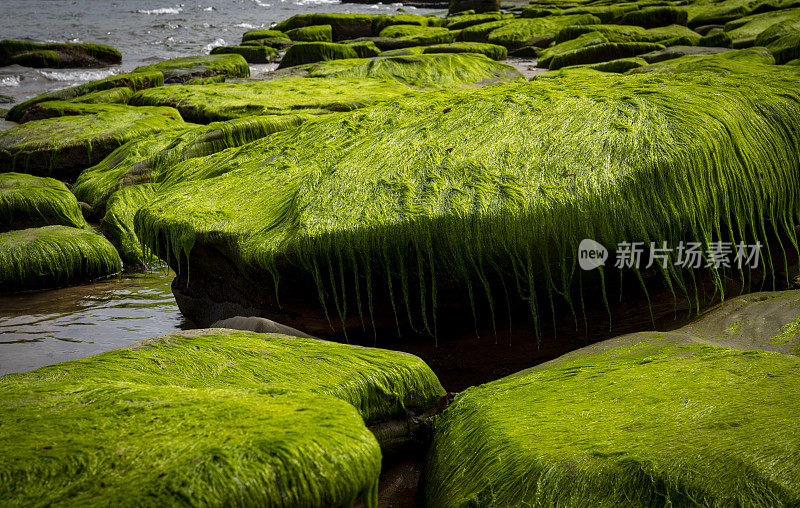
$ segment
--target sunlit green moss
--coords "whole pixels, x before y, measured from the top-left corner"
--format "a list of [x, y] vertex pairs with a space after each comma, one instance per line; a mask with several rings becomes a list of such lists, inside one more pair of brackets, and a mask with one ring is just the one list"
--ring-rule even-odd
[[283, 68], [329, 60], [348, 59], [359, 57], [358, 53], [350, 45], [344, 44], [324, 42], [295, 43], [287, 50], [280, 63], [279, 68]]
[[450, 43], [454, 42], [458, 32], [441, 27], [433, 27], [410, 25], [392, 25], [382, 30], [379, 34], [380, 37], [394, 38], [399, 39], [413, 41], [421, 45], [438, 44]]
[[563, 67], [579, 64], [589, 64], [625, 58], [629, 58], [654, 51], [662, 50], [666, 47], [658, 43], [635, 42], [629, 43], [610, 43], [596, 44], [567, 51], [553, 56], [548, 65], [548, 69], [559, 69]]
[[800, 28], [788, 34], [783, 36], [770, 44], [767, 47], [774, 56], [777, 64], [782, 64], [800, 57]]
[[110, 243], [102, 237], [89, 230], [57, 225], [11, 231], [0, 234], [0, 294], [28, 290], [72, 285], [116, 273], [121, 269], [121, 263], [118, 253]]
[[[506, 291], [538, 308], [533, 287], [569, 298], [577, 288], [574, 252], [582, 238], [599, 238], [608, 246], [623, 241], [709, 242], [725, 233], [733, 242], [757, 238], [766, 244], [768, 231], [789, 232], [798, 220], [798, 170], [800, 143], [795, 119], [800, 112], [800, 76], [777, 66], [754, 65], [737, 73], [687, 72], [680, 74], [622, 76], [590, 71], [563, 79], [498, 85], [469, 91], [449, 90], [406, 96], [347, 114], [324, 117], [251, 144], [191, 162], [196, 171], [214, 171], [220, 176], [173, 187], [137, 213], [134, 228], [143, 242], [177, 267], [176, 258], [185, 263], [195, 245], [211, 241], [239, 271], [279, 277], [287, 265], [312, 277], [320, 289], [320, 306], [334, 318], [368, 313], [372, 299], [394, 302], [398, 313], [405, 314], [409, 287], [421, 285], [429, 300], [408, 310], [418, 329], [433, 331], [437, 284], [444, 280], [485, 296], [491, 308], [477, 311], [491, 316], [493, 295]], [[697, 297], [687, 275], [671, 268], [660, 275], [678, 292]], [[490, 284], [487, 274], [507, 280], [505, 288]], [[372, 295], [372, 279], [382, 280], [381, 293]], [[410, 262], [417, 274], [408, 275]]]
[[769, 51], [765, 48], [751, 48], [749, 49], [733, 50], [720, 53], [705, 55], [688, 55], [663, 61], [633, 70], [632, 73], [656, 73], [692, 72], [700, 70], [729, 73], [748, 74], [754, 72], [769, 72], [773, 69], [763, 67], [774, 65], [774, 59]]
[[142, 107], [138, 108], [115, 104], [87, 104], [60, 102], [45, 103], [56, 111], [60, 108], [73, 109], [81, 113], [75, 116], [63, 116], [26, 123], [0, 133], [0, 165], [6, 169], [69, 180], [74, 179], [80, 171], [103, 159], [117, 148], [132, 139], [184, 126], [184, 122], [177, 111], [171, 108]]
[[330, 25], [332, 28], [332, 37], [334, 41], [338, 41], [371, 36], [376, 34], [373, 29], [373, 25], [381, 19], [381, 15], [354, 14], [338, 13], [316, 13], [312, 14], [307, 14], [295, 15], [290, 18], [279, 23], [273, 28], [285, 32], [289, 30], [308, 26], [321, 25]]
[[452, 30], [456, 30], [466, 28], [470, 26], [506, 19], [510, 19], [514, 16], [510, 14], [502, 14], [498, 12], [496, 13], [491, 13], [475, 14], [452, 16], [445, 19], [444, 26]]
[[50, 67], [57, 68], [61, 66], [61, 59], [59, 54], [55, 51], [42, 49], [18, 53], [12, 56], [9, 63], [12, 65], [18, 65], [28, 67], [33, 67], [37, 68]]
[[796, 22], [800, 21], [800, 8], [795, 8], [768, 12], [744, 17], [725, 24], [725, 35], [731, 39], [733, 48], [751, 46], [755, 44], [756, 39], [760, 34], [774, 25], [785, 21]]
[[567, 506], [644, 506], [791, 506], [800, 501], [800, 487], [796, 481], [800, 436], [792, 425], [800, 415], [799, 389], [796, 380], [800, 372], [800, 359], [778, 353], [734, 350], [696, 345], [648, 345], [646, 341], [635, 346], [559, 360], [548, 366], [470, 389], [459, 395], [437, 423], [432, 453], [428, 462], [427, 502], [434, 506], [490, 505]]
[[68, 100], [72, 102], [98, 104], [108, 103], [119, 104], [127, 104], [134, 92], [129, 87], [116, 87], [110, 89], [97, 91], [82, 95]]
[[459, 40], [475, 42], [486, 42], [512, 48], [521, 46], [527, 41], [535, 37], [546, 36], [554, 36], [567, 26], [595, 24], [599, 23], [599, 19], [591, 15], [584, 14], [580, 15], [563, 16], [529, 19], [510, 19], [470, 26], [459, 33]]
[[482, 54], [494, 60], [499, 61], [507, 59], [507, 49], [502, 46], [492, 44], [469, 42], [457, 42], [459, 43], [433, 45], [425, 48], [423, 53], [475, 53]]
[[79, 228], [88, 227], [75, 197], [64, 184], [55, 179], [38, 177], [17, 173], [0, 173], [0, 230], [17, 229], [34, 226], [49, 225], [64, 225]]
[[185, 57], [180, 57], [149, 65], [136, 68], [133, 73], [158, 71], [163, 74], [165, 83], [181, 83], [195, 77], [208, 77], [221, 74], [231, 77], [247, 77], [251, 74], [246, 60], [240, 55], [234, 54], [213, 55]]
[[409, 93], [409, 89], [397, 82], [373, 79], [319, 79], [290, 78], [277, 80], [235, 84], [225, 83], [206, 85], [175, 86], [152, 89], [135, 94], [130, 103], [136, 105], [168, 105], [176, 107], [188, 121], [203, 123], [260, 115], [313, 115], [353, 109], [374, 102]]
[[27, 109], [36, 104], [47, 101], [58, 100], [68, 100], [94, 92], [119, 87], [127, 87], [135, 91], [147, 88], [160, 86], [164, 85], [164, 78], [160, 71], [118, 75], [94, 81], [57, 91], [44, 94], [23, 102], [13, 107], [7, 115], [7, 120], [19, 122]]
[[541, 51], [538, 60], [539, 67], [549, 67], [554, 57], [577, 51], [595, 45], [606, 44], [610, 42], [600, 31], [594, 31], [583, 34], [577, 37], [554, 45]]
[[65, 44], [51, 43], [43, 44], [26, 41], [10, 40], [1, 40], [0, 45], [0, 66], [15, 64], [36, 67], [96, 67], [117, 64], [121, 62], [121, 53], [113, 47], [97, 44]]
[[[278, 60], [279, 52], [275, 49], [267, 45], [251, 46], [222, 46], [211, 49], [211, 55], [228, 54], [235, 54], [240, 55], [249, 63], [256, 63], [256, 64], [272, 62]], [[226, 77], [226, 75], [219, 75]]]
[[332, 29], [330, 25], [313, 25], [315, 26], [302, 27], [286, 31], [286, 35], [293, 41], [308, 42], [332, 42]]
[[276, 38], [288, 38], [284, 33], [278, 30], [252, 30], [243, 34], [241, 41], [243, 43], [247, 42], [261, 39]]
[[632, 10], [625, 13], [616, 20], [620, 23], [618, 24], [639, 26], [650, 28], [671, 25], [686, 25], [688, 21], [688, 15], [687, 11], [679, 7], [665, 6], [654, 6], [652, 7], [646, 7], [639, 10]]

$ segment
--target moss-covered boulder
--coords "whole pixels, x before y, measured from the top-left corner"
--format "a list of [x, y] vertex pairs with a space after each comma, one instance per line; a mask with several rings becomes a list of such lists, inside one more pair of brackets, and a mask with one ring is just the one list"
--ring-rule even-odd
[[122, 86], [103, 90], [97, 91], [78, 96], [72, 99], [66, 99], [70, 102], [98, 104], [127, 104], [135, 91], [126, 86]]
[[384, 29], [379, 33], [379, 37], [381, 37], [411, 41], [419, 45], [442, 44], [451, 43], [455, 41], [458, 32], [442, 27], [428, 27], [412, 25], [393, 25]]
[[598, 25], [573, 25], [560, 30], [555, 37], [555, 42], [559, 44], [572, 40], [589, 33], [598, 32], [611, 42], [617, 43], [632, 42], [655, 42], [667, 45], [697, 45], [702, 37], [696, 32], [684, 26], [678, 25], [671, 25], [646, 29], [638, 26], [606, 24]]
[[164, 77], [162, 73], [157, 71], [117, 75], [68, 88], [40, 95], [16, 105], [8, 112], [7, 119], [11, 121], [20, 122], [26, 110], [36, 104], [47, 101], [60, 100], [70, 100], [96, 92], [121, 87], [127, 87], [134, 91], [164, 85]]
[[121, 62], [122, 57], [119, 51], [112, 47], [98, 44], [41, 44], [27, 41], [9, 40], [1, 40], [0, 45], [0, 66], [16, 64], [31, 67], [71, 68], [100, 67], [117, 64]]
[[746, 74], [754, 67], [758, 68], [767, 65], [774, 65], [775, 59], [767, 48], [747, 48], [749, 49], [732, 50], [705, 55], [701, 54], [693, 54], [665, 60], [632, 70], [631, 73], [681, 73], [701, 71], [707, 71], [719, 73]]
[[425, 48], [423, 53], [473, 53], [482, 54], [494, 60], [499, 61], [505, 60], [508, 56], [508, 52], [506, 48], [502, 46], [492, 44], [469, 42], [460, 42], [458, 43], [433, 45]]
[[464, 14], [451, 16], [445, 19], [443, 26], [451, 30], [459, 30], [470, 26], [513, 18], [513, 14], [494, 12], [488, 12], [490, 13], [474, 14]]
[[688, 14], [686, 10], [679, 7], [665, 6], [653, 6], [627, 12], [615, 20], [622, 25], [631, 25], [649, 28], [671, 25], [686, 25], [688, 22]]
[[283, 68], [322, 61], [344, 59], [359, 58], [358, 54], [354, 48], [347, 44], [332, 43], [324, 42], [310, 42], [308, 43], [300, 43], [294, 44], [287, 50], [280, 63], [279, 68]]
[[373, 41], [359, 41], [357, 42], [352, 42], [348, 44], [351, 48], [355, 51], [359, 58], [371, 58], [377, 56], [379, 56], [382, 52]]
[[400, 83], [376, 79], [342, 79], [308, 80], [301, 77], [276, 80], [242, 83], [223, 83], [207, 85], [189, 85], [165, 87], [146, 90], [135, 94], [131, 100], [131, 105], [172, 106], [178, 109], [183, 117], [192, 122], [205, 123], [252, 116], [271, 115], [315, 115], [354, 109], [374, 102], [399, 96], [411, 91]]
[[783, 37], [794, 33], [800, 31], [800, 19], [794, 19], [776, 23], [765, 30], [758, 35], [755, 40], [755, 45], [763, 47], [772, 44]]
[[525, 45], [531, 40], [543, 37], [554, 37], [563, 29], [570, 26], [599, 24], [599, 19], [591, 15], [582, 14], [569, 16], [555, 16], [543, 18], [527, 19], [509, 19], [475, 25], [471, 26], [460, 31], [457, 40], [471, 42], [483, 42], [501, 45], [510, 49], [515, 49]]
[[592, 64], [588, 64], [584, 66], [589, 69], [596, 70], [601, 72], [622, 73], [648, 65], [647, 61], [639, 57], [635, 57], [631, 58], [625, 58]]
[[57, 225], [36, 228], [17, 230], [0, 233], [0, 294], [73, 285], [113, 274], [121, 270], [121, 260], [115, 248], [104, 238], [89, 230]]
[[785, 35], [771, 43], [767, 47], [774, 56], [777, 64], [782, 64], [800, 57], [800, 29]]
[[[249, 63], [254, 63], [258, 64], [265, 63], [269, 63], [278, 60], [279, 56], [278, 50], [267, 45], [250, 45], [244, 46], [224, 46], [216, 47], [211, 50], [211, 55], [232, 54], [236, 54], [241, 56]], [[226, 77], [228, 75], [220, 75]]]
[[[382, 453], [375, 435], [365, 426], [392, 418], [403, 420], [431, 408], [445, 392], [425, 363], [412, 355], [271, 334], [245, 333], [212, 329], [145, 340], [127, 348], [0, 379], [0, 416], [15, 425], [0, 428], [0, 451], [5, 459], [0, 477], [0, 495], [21, 505], [49, 500], [83, 504], [184, 504], [187, 498], [211, 506], [249, 505], [280, 506], [350, 506], [359, 499], [368, 507], [375, 508]], [[78, 469], [74, 464], [93, 464]]]
[[598, 31], [594, 31], [583, 34], [573, 39], [567, 40], [545, 49], [540, 52], [538, 58], [538, 66], [543, 67], [549, 67], [554, 57], [563, 55], [577, 51], [592, 46], [603, 44], [607, 44], [611, 41]]
[[500, 10], [500, 0], [451, 0], [448, 10], [449, 14], [453, 14], [466, 11], [470, 11], [474, 13], [496, 12]]
[[310, 26], [329, 25], [332, 30], [332, 40], [337, 41], [373, 36], [378, 34], [374, 33], [373, 26], [381, 17], [372, 15], [360, 14], [332, 13], [316, 13], [310, 14], [295, 15], [288, 19], [277, 24], [274, 28], [285, 33], [289, 30]]
[[165, 83], [183, 83], [193, 78], [200, 77], [209, 77], [223, 74], [227, 77], [247, 77], [251, 74], [246, 60], [240, 54], [215, 54], [215, 55], [184, 57], [176, 58], [145, 66], [138, 67], [133, 73], [158, 71], [163, 74]]
[[695, 46], [673, 46], [661, 50], [657, 50], [652, 52], [639, 55], [639, 57], [643, 59], [650, 64], [690, 55], [701, 56], [715, 55], [729, 51], [732, 51], [728, 48], [701, 47]]
[[594, 44], [572, 50], [553, 56], [548, 65], [548, 69], [559, 69], [566, 66], [570, 66], [580, 64], [589, 64], [625, 58], [629, 58], [651, 52], [665, 49], [665, 46], [656, 43], [634, 42], [628, 43], [610, 43]]
[[308, 77], [364, 78], [394, 80], [416, 88], [434, 88], [486, 84], [522, 79], [522, 75], [514, 67], [494, 61], [481, 54], [471, 53], [449, 53], [411, 54], [404, 56], [382, 56], [371, 60], [343, 60], [324, 62], [302, 67]]
[[[462, 322], [465, 308], [474, 308], [485, 325], [507, 298], [529, 303], [532, 283], [547, 302], [547, 287], [568, 298], [578, 292], [578, 269], [569, 261], [583, 238], [601, 238], [611, 246], [620, 241], [666, 241], [672, 245], [716, 231], [730, 231], [735, 242], [751, 233], [736, 218], [739, 209], [770, 222], [781, 231], [791, 231], [798, 215], [797, 156], [800, 140], [795, 121], [800, 110], [800, 76], [780, 66], [753, 64], [736, 73], [689, 72], [678, 74], [623, 76], [593, 71], [556, 80], [503, 84], [471, 90], [434, 91], [403, 97], [346, 114], [328, 116], [230, 151], [191, 161], [196, 171], [216, 171], [219, 176], [174, 187], [140, 210], [134, 219], [137, 236], [182, 274], [173, 287], [180, 306], [196, 323], [212, 323], [237, 306], [316, 335], [335, 336], [330, 327], [355, 333], [361, 326], [392, 329], [399, 320], [406, 331], [448, 333], [436, 327], [437, 308], [457, 309]], [[667, 280], [692, 293], [689, 275], [663, 274]]]
[[241, 42], [243, 44], [247, 42], [252, 41], [263, 39], [280, 38], [288, 38], [284, 32], [277, 30], [250, 30], [252, 31], [245, 32], [242, 37]]
[[[522, 372], [460, 393], [437, 422], [427, 470], [427, 503], [433, 506], [493, 505], [580, 506], [759, 506], [792, 506], [800, 501], [800, 485], [798, 481], [800, 435], [792, 426], [800, 415], [798, 378], [800, 366], [797, 347], [800, 343], [800, 292], [737, 299], [693, 325], [668, 333], [647, 332], [611, 339]], [[770, 351], [780, 346], [790, 354]]]
[[42, 178], [20, 173], [0, 173], [0, 232], [13, 229], [21, 229], [46, 225], [62, 225], [80, 228], [88, 227], [76, 198], [62, 182], [51, 178]]
[[749, 47], [755, 45], [756, 40], [759, 35], [776, 24], [784, 22], [796, 23], [800, 22], [800, 7], [792, 9], [787, 9], [768, 12], [748, 16], [726, 23], [724, 28], [723, 37], [729, 38], [731, 42], [730, 47], [737, 48]]
[[332, 27], [329, 25], [315, 25], [313, 26], [302, 27], [286, 31], [286, 35], [293, 41], [306, 42], [332, 42]]
[[0, 166], [8, 170], [55, 177], [62, 180], [73, 180], [80, 171], [103, 159], [115, 149], [134, 138], [152, 135], [161, 131], [184, 126], [183, 120], [176, 109], [151, 107], [139, 108], [115, 104], [84, 104], [60, 102], [42, 103], [51, 106], [53, 111], [80, 111], [76, 116], [61, 116], [25, 123], [0, 133]]

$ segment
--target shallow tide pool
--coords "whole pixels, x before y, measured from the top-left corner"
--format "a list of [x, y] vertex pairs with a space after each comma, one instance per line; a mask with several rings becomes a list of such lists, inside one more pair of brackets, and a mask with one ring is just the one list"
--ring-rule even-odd
[[60, 289], [25, 293], [0, 297], [0, 375], [15, 372], [23, 372], [51, 364], [92, 355], [126, 346], [136, 341], [192, 327], [180, 313], [170, 288], [174, 274], [170, 271], [163, 269], [146, 273], [121, 275], [95, 283]]

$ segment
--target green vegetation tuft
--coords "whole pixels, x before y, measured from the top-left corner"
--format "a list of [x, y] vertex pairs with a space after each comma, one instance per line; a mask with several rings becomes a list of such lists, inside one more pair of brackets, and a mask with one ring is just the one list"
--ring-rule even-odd
[[[275, 49], [267, 45], [251, 46], [226, 46], [216, 47], [211, 50], [211, 55], [228, 54], [235, 54], [240, 55], [249, 63], [261, 64], [262, 63], [269, 63], [278, 60], [279, 56], [279, 52]], [[225, 73], [218, 76], [226, 77]]]
[[[329, 79], [311, 80], [303, 78], [288, 78], [284, 79], [242, 83], [223, 83], [207, 85], [173, 86], [147, 90], [135, 94], [131, 101], [132, 105], [170, 105], [178, 109], [183, 117], [192, 122], [205, 123], [253, 116], [274, 115], [315, 115], [326, 114], [336, 111], [346, 111], [411, 92], [408, 88], [399, 83], [381, 79]], [[287, 121], [295, 122], [287, 116]]]
[[688, 22], [688, 14], [686, 10], [679, 7], [665, 6], [656, 6], [652, 7], [648, 7], [638, 10], [633, 10], [625, 13], [615, 21], [622, 25], [627, 25], [640, 26], [646, 28], [660, 27], [670, 25], [686, 25]]
[[279, 68], [283, 68], [324, 61], [331, 60], [359, 58], [358, 54], [354, 48], [349, 45], [345, 44], [322, 42], [310, 42], [308, 43], [300, 43], [294, 44], [287, 50], [280, 63]]
[[75, 111], [81, 113], [75, 116], [61, 116], [25, 123], [0, 133], [0, 165], [8, 170], [36, 174], [42, 176], [54, 176], [63, 180], [72, 180], [82, 170], [103, 159], [117, 148], [132, 139], [153, 134], [185, 125], [179, 113], [175, 109], [159, 107], [133, 107], [115, 104], [84, 104], [53, 101], [45, 104], [54, 111]]
[[289, 38], [284, 33], [278, 30], [252, 30], [243, 34], [241, 41], [242, 44], [249, 41], [253, 41], [261, 39], [279, 38], [280, 39], [285, 38]]
[[83, 228], [88, 227], [75, 197], [63, 183], [51, 178], [42, 178], [19, 173], [0, 173], [0, 231], [46, 225], [62, 225]]
[[329, 25], [316, 25], [314, 26], [302, 27], [286, 31], [286, 35], [293, 41], [306, 42], [332, 42], [332, 27]]
[[[135, 215], [135, 231], [144, 244], [164, 258], [187, 260], [194, 246], [211, 242], [240, 272], [280, 278], [288, 270], [312, 277], [320, 289], [320, 308], [336, 319], [368, 316], [374, 301], [394, 302], [396, 314], [409, 316], [417, 330], [434, 332], [437, 288], [457, 286], [491, 304], [474, 312], [492, 315], [498, 293], [529, 301], [534, 316], [549, 297], [573, 303], [578, 284], [574, 253], [583, 238], [598, 238], [607, 246], [626, 241], [679, 243], [688, 240], [708, 243], [725, 235], [733, 242], [759, 240], [765, 244], [777, 232], [791, 233], [800, 213], [800, 132], [795, 128], [800, 109], [800, 75], [778, 66], [739, 63], [745, 70], [734, 73], [693, 72], [628, 76], [591, 72], [562, 79], [503, 84], [471, 90], [444, 90], [402, 97], [345, 114], [323, 117], [250, 144], [191, 161], [194, 170], [214, 172], [219, 176], [172, 187]], [[698, 297], [690, 275], [670, 269], [660, 275], [678, 293]], [[414, 294], [431, 295], [418, 305], [408, 302]], [[530, 297], [540, 290], [545, 302]]]
[[133, 73], [158, 71], [164, 74], [164, 83], [182, 83], [192, 78], [199, 77], [208, 77], [223, 74], [229, 78], [238, 77], [247, 77], [251, 74], [246, 60], [239, 54], [217, 54], [215, 55], [184, 57], [176, 58], [150, 65], [138, 67]]
[[12, 231], [0, 233], [0, 294], [73, 285], [113, 274], [121, 269], [121, 260], [116, 250], [107, 240], [89, 230], [56, 225]]
[[484, 43], [466, 42], [457, 42], [459, 43], [444, 44], [429, 46], [424, 49], [423, 53], [475, 53], [484, 55], [493, 60], [498, 61], [506, 60], [508, 55], [507, 49], [502, 46]]
[[94, 92], [120, 87], [127, 87], [135, 91], [147, 88], [162, 86], [164, 82], [164, 76], [159, 72], [146, 72], [117, 75], [53, 92], [48, 93], [32, 98], [13, 107], [7, 115], [7, 120], [19, 122], [27, 109], [36, 104], [47, 101], [58, 100], [68, 100]]
[[767, 351], [742, 351], [692, 344], [657, 344], [644, 339], [634, 346], [612, 348], [593, 354], [569, 355], [534, 369], [470, 389], [457, 396], [437, 423], [427, 471], [427, 503], [433, 506], [674, 506], [792, 506], [800, 501], [800, 485], [796, 480], [800, 436], [793, 427], [800, 414], [800, 388], [796, 381], [800, 373], [800, 358]]

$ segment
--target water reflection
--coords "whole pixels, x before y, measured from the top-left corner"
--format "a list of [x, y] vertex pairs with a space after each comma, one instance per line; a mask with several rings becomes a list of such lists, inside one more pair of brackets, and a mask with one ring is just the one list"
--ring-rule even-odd
[[91, 355], [125, 346], [139, 340], [192, 327], [179, 312], [170, 288], [174, 273], [163, 269], [152, 272], [139, 274], [128, 274], [89, 285], [0, 297], [0, 375], [12, 372], [23, 372], [50, 364]]

